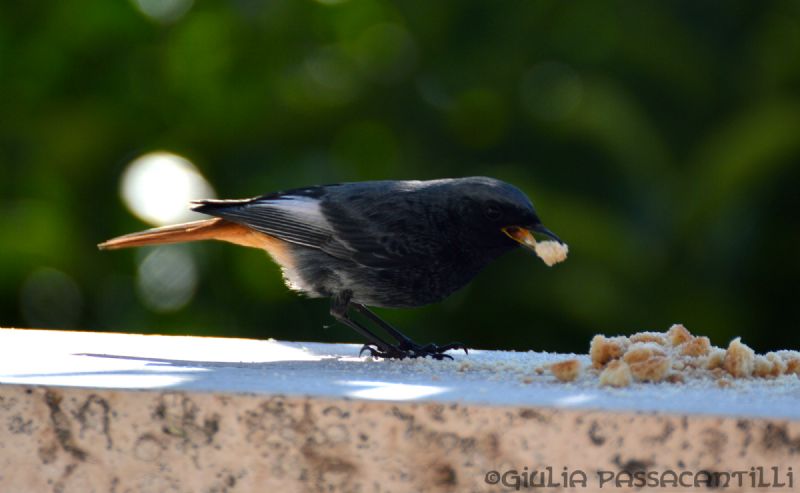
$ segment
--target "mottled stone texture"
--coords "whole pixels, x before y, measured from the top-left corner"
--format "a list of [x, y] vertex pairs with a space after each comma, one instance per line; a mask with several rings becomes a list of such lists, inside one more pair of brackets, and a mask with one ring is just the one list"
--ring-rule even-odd
[[787, 468], [793, 464], [800, 474], [800, 423], [771, 420], [675, 416], [491, 406], [425, 403], [391, 403], [336, 399], [230, 394], [75, 389], [0, 385], [0, 493], [49, 492], [79, 493], [324, 491], [329, 492], [437, 491], [509, 491], [498, 485], [489, 485], [483, 480], [489, 470], [541, 470], [550, 465], [556, 473], [581, 469], [590, 475], [588, 492], [597, 488], [597, 480], [591, 476], [598, 470], [734, 470], [758, 466]]

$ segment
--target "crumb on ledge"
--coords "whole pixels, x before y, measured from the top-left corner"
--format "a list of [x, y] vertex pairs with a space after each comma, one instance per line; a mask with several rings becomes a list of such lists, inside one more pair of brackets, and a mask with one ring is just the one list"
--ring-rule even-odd
[[562, 382], [568, 382], [573, 381], [580, 375], [581, 369], [581, 364], [579, 360], [575, 359], [570, 359], [550, 365], [550, 370], [557, 379]]
[[629, 343], [626, 337], [618, 337], [608, 338], [602, 335], [595, 335], [590, 344], [590, 355], [592, 363], [595, 368], [601, 368], [610, 361], [621, 357], [624, 353]]
[[650, 383], [682, 384], [694, 380], [704, 380], [715, 382], [718, 387], [731, 387], [740, 379], [776, 379], [784, 375], [800, 376], [800, 352], [785, 350], [758, 355], [738, 337], [732, 340], [726, 349], [711, 345], [709, 337], [692, 335], [682, 324], [674, 324], [665, 332], [642, 332], [628, 336], [608, 336], [600, 334], [595, 335], [590, 342], [588, 370], [584, 371], [579, 360], [574, 358], [551, 364], [549, 369], [558, 380], [563, 382], [596, 380], [600, 386], [625, 387], [635, 382]]
[[753, 350], [741, 342], [741, 338], [737, 337], [731, 341], [726, 352], [723, 364], [724, 368], [734, 377], [746, 377], [752, 375], [755, 368], [755, 354]]
[[612, 360], [601, 373], [599, 379], [600, 386], [624, 387], [630, 385], [632, 379], [632, 375], [629, 366], [623, 360]]

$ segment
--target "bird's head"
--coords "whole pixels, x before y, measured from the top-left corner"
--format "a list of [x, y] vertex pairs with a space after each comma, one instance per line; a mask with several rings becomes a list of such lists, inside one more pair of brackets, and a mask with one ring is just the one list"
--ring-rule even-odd
[[518, 244], [533, 251], [535, 244], [534, 233], [546, 236], [563, 244], [559, 237], [544, 226], [527, 196], [517, 188], [503, 181], [485, 177], [472, 177], [453, 180], [454, 195], [458, 197], [458, 220], [469, 233], [474, 242], [490, 250], [507, 250]]

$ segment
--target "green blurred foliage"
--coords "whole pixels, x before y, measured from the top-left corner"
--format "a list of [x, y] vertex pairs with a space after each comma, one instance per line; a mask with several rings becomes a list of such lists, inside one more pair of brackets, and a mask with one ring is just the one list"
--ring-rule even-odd
[[376, 179], [488, 175], [511, 181], [529, 194], [546, 224], [570, 243], [570, 260], [551, 269], [521, 250], [497, 261], [468, 287], [441, 304], [413, 310], [379, 310], [420, 342], [460, 340], [476, 347], [584, 352], [591, 334], [662, 330], [676, 321], [722, 345], [737, 334], [760, 351], [799, 346], [795, 298], [800, 272], [800, 193], [800, 2], [794, 0], [498, 2], [455, 0], [433, 2], [264, 0], [197, 1], [163, 21], [145, 15], [140, 7], [153, 1], [76, 0], [69, 2], [17, 2], [0, 8], [0, 325], [357, 342], [355, 334], [329, 320], [326, 302], [299, 298], [282, 287], [279, 271], [261, 252], [220, 244], [190, 245], [200, 273], [193, 301], [174, 313], [149, 311], [136, 289], [137, 268], [147, 251], [97, 252], [96, 242], [147, 227], [131, 215], [119, 197], [119, 178], [129, 162], [148, 151], [165, 150], [190, 158], [223, 197], [238, 198], [309, 184]]

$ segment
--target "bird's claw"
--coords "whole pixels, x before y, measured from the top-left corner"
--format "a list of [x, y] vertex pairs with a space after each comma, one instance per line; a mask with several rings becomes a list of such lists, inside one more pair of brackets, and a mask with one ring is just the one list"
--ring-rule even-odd
[[369, 352], [369, 356], [374, 357], [380, 357], [381, 352], [376, 346], [368, 344], [364, 344], [360, 350], [359, 353], [359, 357], [363, 355], [364, 352]]
[[369, 354], [372, 358], [393, 359], [413, 358], [417, 356], [399, 348], [394, 346], [390, 346], [386, 349], [382, 349], [376, 345], [372, 344], [366, 344], [360, 349], [359, 356], [361, 356], [365, 351], [370, 353]]
[[428, 353], [436, 353], [440, 354], [450, 350], [454, 350], [463, 349], [468, 356], [468, 348], [463, 343], [457, 342], [453, 342], [440, 346], [432, 343], [416, 349]]

